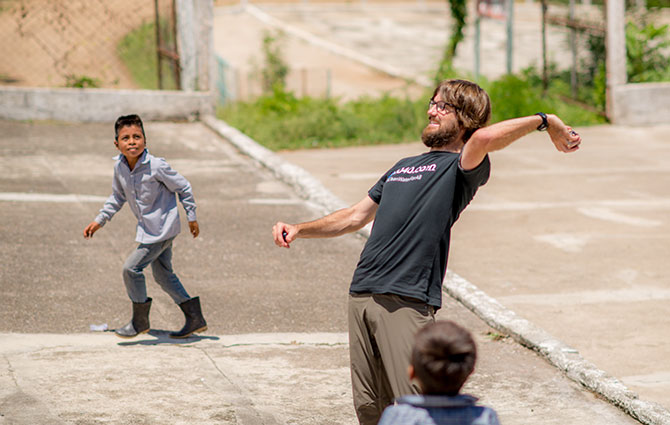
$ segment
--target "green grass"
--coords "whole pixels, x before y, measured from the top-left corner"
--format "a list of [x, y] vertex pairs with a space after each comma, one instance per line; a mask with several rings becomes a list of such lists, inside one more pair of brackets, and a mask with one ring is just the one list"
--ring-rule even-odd
[[[154, 22], [148, 22], [127, 34], [117, 45], [117, 53], [128, 69], [133, 78], [140, 88], [147, 89], [159, 89], [158, 72], [158, 61], [156, 51], [156, 30]], [[162, 60], [162, 67], [163, 83], [164, 89], [173, 90], [178, 88], [174, 74], [167, 60]]]

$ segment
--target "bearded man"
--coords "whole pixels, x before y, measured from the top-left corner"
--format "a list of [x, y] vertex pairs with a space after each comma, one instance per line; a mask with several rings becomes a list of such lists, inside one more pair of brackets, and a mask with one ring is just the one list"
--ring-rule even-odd
[[501, 149], [534, 130], [547, 131], [555, 147], [562, 152], [575, 152], [579, 147], [582, 138], [556, 116], [542, 113], [504, 121], [486, 127], [491, 115], [490, 99], [486, 92], [475, 83], [462, 80], [446, 80], [437, 86], [430, 101], [427, 113], [429, 122], [422, 133], [422, 141], [429, 148], [428, 152], [401, 160], [383, 175], [359, 203], [316, 220], [292, 225], [277, 221], [272, 230], [276, 245], [287, 248], [296, 238], [317, 238], [334, 237], [359, 230], [374, 219], [374, 226], [362, 252], [350, 286], [348, 308], [350, 363], [354, 405], [360, 424], [377, 424], [385, 407], [398, 397], [418, 393], [418, 388], [410, 382], [407, 373], [415, 332], [434, 319], [435, 312], [441, 307], [442, 284], [446, 271], [451, 228], [480, 187], [487, 182], [490, 172], [489, 152]]

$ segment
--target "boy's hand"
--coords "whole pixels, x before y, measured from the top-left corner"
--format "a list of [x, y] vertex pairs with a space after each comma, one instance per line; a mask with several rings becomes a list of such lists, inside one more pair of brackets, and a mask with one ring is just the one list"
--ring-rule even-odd
[[195, 239], [199, 234], [199, 226], [197, 221], [192, 221], [194, 222], [189, 222], [190, 233], [192, 234]]
[[100, 224], [95, 221], [93, 221], [88, 225], [87, 225], [83, 232], [84, 237], [87, 239], [92, 238], [94, 233], [102, 227]]

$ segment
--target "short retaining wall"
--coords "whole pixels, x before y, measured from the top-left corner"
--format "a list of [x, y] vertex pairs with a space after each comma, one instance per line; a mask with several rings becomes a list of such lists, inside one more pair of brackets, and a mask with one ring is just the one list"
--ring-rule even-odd
[[52, 120], [76, 122], [113, 122], [118, 116], [133, 113], [139, 114], [145, 121], [178, 120], [194, 120], [214, 112], [214, 96], [208, 92], [194, 92], [172, 91], [56, 88], [0, 87], [0, 119], [23, 120]]
[[640, 83], [620, 85], [613, 87], [613, 96], [614, 105], [612, 117], [610, 117], [612, 123], [617, 125], [640, 126], [648, 125], [667, 124], [670, 120], [670, 83]]

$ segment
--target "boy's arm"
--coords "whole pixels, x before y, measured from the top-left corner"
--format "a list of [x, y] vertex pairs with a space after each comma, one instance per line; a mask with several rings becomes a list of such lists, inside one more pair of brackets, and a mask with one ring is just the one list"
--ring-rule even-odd
[[93, 221], [87, 225], [83, 232], [86, 239], [91, 238], [95, 232], [104, 226], [107, 221], [111, 220], [115, 213], [119, 211], [126, 201], [125, 195], [121, 189], [121, 185], [115, 172], [112, 187], [112, 193], [108, 198], [99, 213]]
[[196, 210], [196, 205], [191, 185], [187, 179], [170, 167], [168, 163], [163, 160], [157, 170], [157, 178], [171, 191], [177, 193], [179, 199], [186, 212], [188, 223], [197, 221]]
[[[461, 156], [461, 167], [465, 170], [471, 170], [478, 166], [488, 153], [494, 151], [502, 149], [539, 127], [543, 123], [543, 119], [538, 115], [533, 115], [504, 121], [485, 127], [481, 128], [474, 132], [463, 148]], [[547, 114], [547, 131], [557, 150], [568, 153], [578, 150], [581, 142], [581, 137], [565, 124], [555, 115]]]

